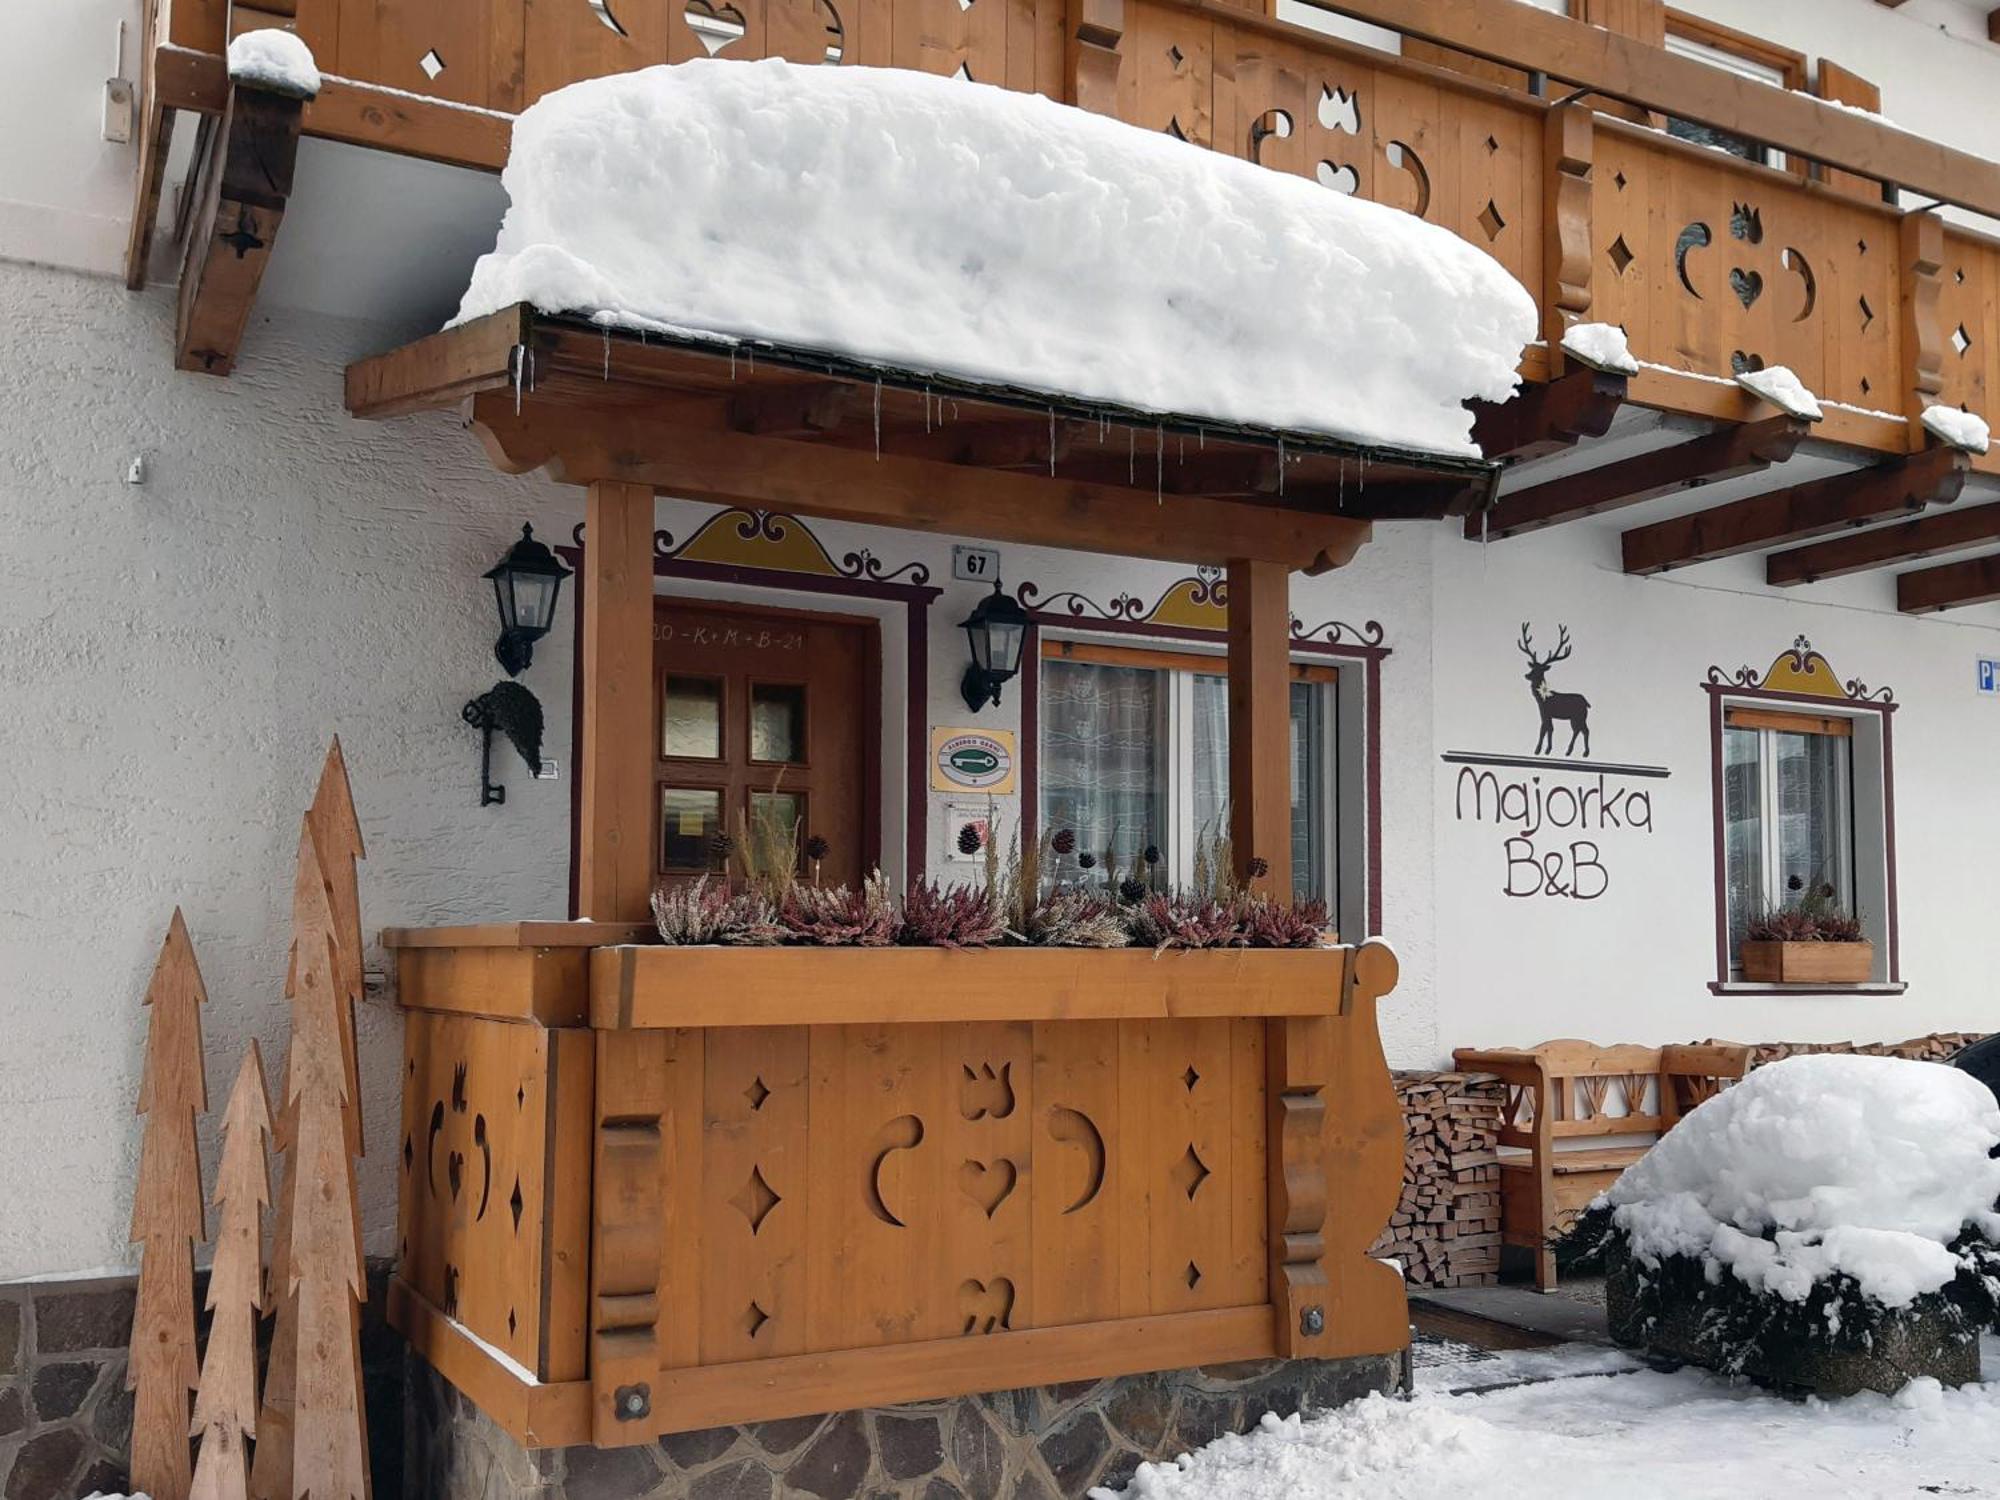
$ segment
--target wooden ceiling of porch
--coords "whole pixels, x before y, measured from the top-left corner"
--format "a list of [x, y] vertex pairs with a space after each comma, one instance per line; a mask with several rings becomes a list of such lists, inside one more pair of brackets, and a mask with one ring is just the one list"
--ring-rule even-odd
[[1316, 572], [1342, 565], [1367, 538], [1371, 521], [1466, 515], [1489, 501], [1499, 469], [1491, 462], [1361, 447], [1317, 435], [1173, 418], [870, 366], [802, 351], [628, 332], [517, 306], [350, 366], [345, 401], [351, 414], [373, 419], [470, 402], [470, 416], [498, 467], [513, 473], [545, 468], [561, 482], [627, 481], [679, 496], [908, 528], [1193, 563], [1245, 558]]

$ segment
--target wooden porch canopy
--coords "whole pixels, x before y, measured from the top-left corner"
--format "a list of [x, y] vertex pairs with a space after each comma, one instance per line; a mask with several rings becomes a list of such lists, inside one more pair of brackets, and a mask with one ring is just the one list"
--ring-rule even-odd
[[354, 416], [378, 418], [465, 405], [497, 468], [515, 474], [545, 468], [557, 481], [586, 486], [579, 913], [595, 920], [643, 920], [653, 879], [651, 757], [653, 500], [654, 494], [1010, 542], [1224, 567], [1228, 570], [1232, 845], [1265, 890], [1289, 895], [1288, 574], [1343, 566], [1369, 537], [1372, 520], [1463, 515], [1491, 501], [1497, 463], [1359, 446], [1326, 437], [1130, 411], [1081, 400], [891, 370], [809, 351], [724, 342], [694, 334], [641, 334], [517, 305], [349, 367], [345, 403]]

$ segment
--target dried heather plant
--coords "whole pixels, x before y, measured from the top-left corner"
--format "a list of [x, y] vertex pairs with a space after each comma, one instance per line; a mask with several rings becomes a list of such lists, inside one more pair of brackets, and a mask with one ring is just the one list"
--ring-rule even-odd
[[1160, 949], [1205, 949], [1246, 945], [1247, 940], [1242, 931], [1234, 904], [1179, 892], [1156, 892], [1124, 908], [1123, 913], [1132, 944]]
[[881, 947], [891, 945], [896, 939], [897, 921], [894, 905], [880, 871], [871, 874], [860, 889], [796, 885], [778, 906], [776, 916], [788, 943], [829, 947]]
[[1028, 943], [1038, 946], [1084, 948], [1124, 947], [1131, 941], [1123, 915], [1099, 892], [1071, 886], [1057, 888], [1035, 902], [1016, 929]]
[[691, 885], [676, 888], [658, 887], [651, 896], [651, 906], [662, 941], [670, 945], [769, 946], [781, 941], [782, 933], [768, 900], [755, 891], [731, 893], [725, 884], [713, 883], [706, 874]]
[[901, 946], [938, 946], [950, 948], [987, 947], [1003, 939], [1006, 928], [988, 890], [968, 885], [942, 885], [932, 880], [912, 885], [904, 901], [897, 941]]
[[1327, 944], [1330, 921], [1326, 903], [1315, 898], [1284, 902], [1258, 895], [1239, 895], [1234, 902], [1238, 926], [1248, 946], [1262, 949], [1315, 948]]

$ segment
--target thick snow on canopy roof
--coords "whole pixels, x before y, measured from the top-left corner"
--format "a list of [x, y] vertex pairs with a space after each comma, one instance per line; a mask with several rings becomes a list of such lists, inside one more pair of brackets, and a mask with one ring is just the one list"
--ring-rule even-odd
[[1992, 1092], [1970, 1074], [1937, 1064], [1867, 1056], [1799, 1056], [1770, 1064], [1700, 1105], [1618, 1180], [1606, 1195], [1638, 1258], [1649, 1265], [1672, 1253], [1695, 1257], [1759, 1290], [1793, 1301], [1804, 1301], [1814, 1283], [1839, 1273], [1854, 1277], [1864, 1295], [1898, 1308], [1952, 1279], [1959, 1259], [1946, 1248], [1968, 1228], [1999, 1234], [2000, 1162], [1989, 1154], [2000, 1142], [2000, 1111]]
[[1531, 297], [1492, 259], [1452, 234], [1404, 213], [1031, 94], [902, 70], [701, 60], [581, 82], [544, 97], [518, 118], [503, 183], [512, 200], [494, 251], [477, 263], [458, 321], [520, 303], [643, 329], [651, 326], [830, 353], [914, 374], [933, 374], [1199, 420], [1317, 433], [1368, 445], [1473, 455], [1467, 398], [1506, 399], [1537, 320]]

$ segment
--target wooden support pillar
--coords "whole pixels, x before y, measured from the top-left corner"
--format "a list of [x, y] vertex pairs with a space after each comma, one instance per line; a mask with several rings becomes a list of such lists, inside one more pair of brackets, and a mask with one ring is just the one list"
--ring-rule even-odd
[[[677, 1077], [671, 1031], [597, 1031], [596, 1101], [590, 1310], [591, 1441], [599, 1447], [631, 1446], [652, 1441], [658, 1430], [652, 1409], [663, 1363], [660, 1295], [663, 1263], [667, 1129], [690, 1122], [679, 1108], [669, 1120], [662, 1103], [686, 1103], [668, 1092]], [[683, 1152], [699, 1151], [692, 1141], [677, 1142]], [[695, 1072], [694, 1100], [700, 1097], [699, 1074]]]
[[1283, 1359], [1318, 1355], [1327, 1346], [1330, 1327], [1324, 1231], [1329, 1209], [1326, 1143], [1327, 1090], [1333, 1065], [1333, 1021], [1326, 1017], [1287, 1017], [1268, 1020], [1266, 1041], [1267, 1179], [1269, 1278], [1276, 1352]]
[[1289, 671], [1290, 643], [1289, 571], [1283, 564], [1235, 559], [1227, 567], [1228, 623], [1228, 705], [1230, 828], [1233, 858], [1238, 876], [1253, 889], [1282, 901], [1292, 898], [1291, 845]]
[[1945, 337], [1939, 310], [1945, 257], [1943, 220], [1934, 212], [1905, 214], [1900, 223], [1900, 256], [1903, 274], [1902, 361], [1909, 383], [1904, 392], [1904, 411], [1909, 419], [1908, 448], [1916, 453], [1931, 441], [1921, 419], [1923, 411], [1935, 401], [1942, 390]]
[[1544, 122], [1544, 220], [1546, 240], [1544, 252], [1543, 335], [1547, 345], [1552, 379], [1566, 369], [1561, 340], [1569, 327], [1587, 319], [1591, 308], [1594, 118], [1587, 102], [1579, 101], [1552, 107]]
[[582, 714], [580, 741], [581, 814], [579, 823], [578, 916], [595, 921], [645, 921], [648, 915], [654, 868], [654, 829], [659, 813], [653, 805], [652, 762], [654, 494], [649, 486], [600, 480], [589, 485], [586, 514], [583, 591]]

